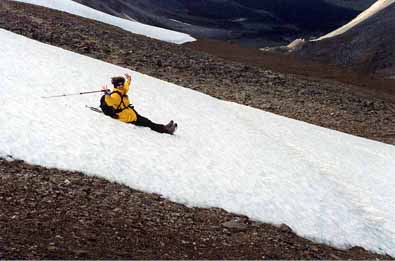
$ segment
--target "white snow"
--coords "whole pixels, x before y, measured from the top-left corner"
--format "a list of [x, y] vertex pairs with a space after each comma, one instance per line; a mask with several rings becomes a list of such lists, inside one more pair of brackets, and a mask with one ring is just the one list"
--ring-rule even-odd
[[164, 41], [179, 44], [181, 44], [197, 40], [187, 34], [182, 33], [169, 30], [157, 27], [147, 25], [129, 20], [116, 17], [94, 9], [88, 7], [84, 5], [78, 3], [71, 0], [13, 0], [15, 1], [38, 5], [53, 9], [58, 10], [83, 17], [95, 20], [116, 26], [133, 33], [144, 35], [152, 38]]
[[[0, 157], [11, 155], [15, 158], [39, 165], [79, 171], [122, 183], [142, 191], [159, 193], [172, 200], [189, 206], [218, 207], [232, 212], [246, 215], [253, 219], [276, 224], [285, 223], [300, 235], [339, 247], [360, 246], [373, 251], [395, 255], [395, 146], [353, 136], [290, 119], [249, 107], [219, 100], [203, 94], [126, 69], [31, 40], [4, 30], [0, 30], [1, 47], [0, 54]], [[133, 78], [130, 96], [139, 112], [157, 122], [166, 123], [173, 118], [180, 126], [176, 135], [158, 134], [148, 129], [120, 122], [86, 109], [85, 105], [97, 105], [100, 95], [94, 94], [42, 100], [43, 96], [100, 89], [101, 84], [109, 83], [110, 77], [130, 72]]]
[[232, 20], [232, 22], [244, 22], [248, 20], [248, 18], [240, 18]]
[[297, 39], [290, 43], [287, 47], [289, 51], [293, 51], [298, 50], [303, 47], [303, 45], [307, 42], [304, 39], [300, 38]]
[[[342, 34], [347, 31], [366, 20], [376, 14], [382, 10], [395, 3], [395, 0], [379, 0], [376, 2], [370, 7], [366, 10], [360, 14], [354, 19], [348, 23], [334, 31], [314, 40], [315, 41], [323, 40], [324, 39], [329, 38]], [[395, 14], [395, 9], [394, 11], [394, 16]]]
[[191, 26], [191, 24], [179, 21], [179, 20], [174, 19], [170, 19], [171, 21], [182, 24], [186, 25]]

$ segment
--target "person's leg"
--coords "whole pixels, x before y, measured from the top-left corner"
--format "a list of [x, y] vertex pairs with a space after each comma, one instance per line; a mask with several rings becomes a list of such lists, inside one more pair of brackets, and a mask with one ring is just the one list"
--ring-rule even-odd
[[161, 133], [169, 133], [169, 130], [165, 125], [161, 124], [157, 124], [153, 122], [147, 118], [140, 115], [135, 111], [135, 112], [137, 116], [137, 120], [134, 122], [132, 123], [135, 124], [137, 126], [148, 127], [152, 130]]

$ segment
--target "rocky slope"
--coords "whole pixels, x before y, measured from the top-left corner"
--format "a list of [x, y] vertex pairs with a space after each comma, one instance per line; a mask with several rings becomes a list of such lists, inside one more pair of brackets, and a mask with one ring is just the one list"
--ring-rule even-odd
[[339, 250], [298, 237], [285, 225], [278, 227], [255, 222], [244, 216], [239, 216], [217, 209], [188, 208], [171, 202], [157, 195], [144, 193], [94, 177], [88, 177], [80, 173], [68, 172], [28, 165], [19, 161], [9, 162], [0, 158], [0, 259], [179, 259], [341, 259], [387, 259], [391, 257], [371, 254], [358, 247], [345, 251]]
[[338, 82], [297, 76], [270, 71], [257, 66], [252, 66], [241, 63], [227, 61], [202, 52], [196, 52], [189, 48], [162, 42], [129, 33], [115, 27], [63, 13], [15, 2], [2, 1], [0, 12], [0, 27], [46, 43], [136, 70], [149, 75], [209, 94], [216, 97], [255, 107], [281, 115], [352, 134], [381, 141], [395, 145], [395, 123], [394, 119], [395, 107], [393, 100], [388, 100], [360, 92], [352, 86], [342, 84]]
[[325, 0], [326, 2], [344, 7], [353, 9], [357, 10], [362, 11], [366, 9], [376, 1], [377, 0], [355, 0], [351, 1], [337, 0]]
[[144, 23], [187, 33], [199, 38], [210, 38], [226, 40], [233, 40], [244, 45], [259, 47], [287, 42], [287, 40], [302, 36], [320, 35], [330, 31], [356, 16], [358, 12], [354, 10], [334, 5], [321, 0], [302, 0], [298, 1], [288, 0], [279, 1], [241, 0], [227, 0], [223, 1], [207, 0], [197, 0], [193, 1], [185, 0], [160, 1], [144, 0], [127, 1], [123, 0], [76, 0], [79, 2], [96, 9], [125, 18], [131, 18]]
[[383, 10], [354, 27], [350, 30], [340, 35], [333, 37], [311, 42], [306, 42], [301, 49], [293, 53], [301, 57], [325, 63], [330, 63], [350, 67], [362, 73], [372, 74], [376, 77], [392, 78], [395, 79], [395, 34], [389, 32], [395, 32], [395, 2]]
[[[371, 254], [359, 248], [343, 251], [316, 244], [298, 237], [285, 226], [278, 228], [264, 224], [258, 224], [244, 217], [233, 215], [217, 209], [193, 209], [171, 203], [157, 196], [135, 191], [128, 188], [99, 179], [68, 172], [28, 165], [22, 162], [0, 160], [0, 258], [10, 259], [59, 258], [64, 259], [81, 258], [189, 259], [193, 258], [208, 259], [256, 259], [260, 258], [273, 259], [359, 259], [390, 258]], [[3, 0], [0, 4], [0, 27], [34, 39], [126, 67], [225, 99], [245, 104], [316, 124], [389, 143], [395, 145], [394, 123], [395, 107], [393, 102], [363, 94], [345, 85], [332, 81], [306, 78], [269, 71], [259, 67], [224, 60], [186, 47], [169, 44], [135, 35], [111, 26], [63, 13], [34, 6]]]

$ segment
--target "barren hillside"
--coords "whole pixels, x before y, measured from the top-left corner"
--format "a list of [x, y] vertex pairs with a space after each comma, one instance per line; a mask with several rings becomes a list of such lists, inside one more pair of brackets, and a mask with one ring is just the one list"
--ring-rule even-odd
[[[159, 196], [141, 192], [97, 178], [89, 177], [82, 174], [30, 165], [10, 158], [0, 160], [0, 258], [7, 259], [244, 259], [387, 259], [391, 257], [377, 255], [356, 247], [346, 250], [336, 249], [301, 238], [285, 225], [278, 227], [260, 223], [217, 209], [188, 208], [171, 202]], [[394, 121], [395, 107], [393, 101], [361, 91], [357, 88], [334, 81], [287, 74], [268, 70], [256, 65], [226, 60], [183, 46], [165, 43], [129, 33], [118, 28], [90, 20], [39, 7], [3, 0], [0, 4], [0, 27], [43, 42], [129, 68], [212, 95], [221, 99], [237, 102], [315, 124], [395, 145]]]

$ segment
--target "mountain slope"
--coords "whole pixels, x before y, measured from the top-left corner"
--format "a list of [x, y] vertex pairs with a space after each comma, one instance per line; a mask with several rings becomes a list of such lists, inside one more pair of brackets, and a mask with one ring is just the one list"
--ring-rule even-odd
[[394, 5], [395, 1], [393, 0], [377, 0], [377, 2], [376, 2], [366, 10], [359, 15], [354, 19], [345, 25], [334, 31], [317, 39], [318, 41], [324, 39], [336, 36], [344, 33], [351, 29], [352, 29], [363, 23], [367, 23], [371, 17], [382, 11], [384, 12], [388, 12], [388, 10], [392, 10], [390, 6]]
[[170, 259], [206, 260], [229, 259], [251, 260], [264, 259], [301, 259], [388, 260], [392, 257], [370, 253], [359, 247], [343, 250], [335, 249], [326, 245], [315, 243], [299, 237], [285, 225], [278, 227], [253, 221], [244, 216], [236, 215], [217, 208], [192, 208], [174, 203], [158, 195], [141, 192], [116, 183], [78, 173], [30, 165], [24, 162], [0, 159], [0, 196], [3, 200], [0, 206], [0, 235], [0, 258], [5, 259], [52, 259], [68, 260], [73, 259], [137, 259], [141, 260]]
[[71, 0], [55, 0], [51, 1], [33, 0], [15, 0], [15, 1], [43, 6], [49, 8], [73, 14], [117, 26], [131, 32], [138, 34], [142, 34], [152, 38], [173, 43], [179, 44], [196, 40], [190, 36], [185, 34], [156, 27], [146, 25], [135, 21], [131, 21], [126, 19], [121, 19], [93, 9], [83, 5], [77, 3]]
[[153, 1], [139, 0], [135, 1], [115, 0], [108, 1], [96, 0], [77, 0], [78, 2], [102, 11], [125, 18], [130, 18], [145, 23], [187, 33], [199, 38], [212, 38], [226, 40], [234, 40], [246, 45], [259, 46], [270, 44], [286, 42], [288, 38], [304, 35], [318, 35], [334, 29], [355, 16], [357, 12], [352, 10], [332, 5], [322, 0], [305, 0], [301, 1], [285, 0], [279, 2], [273, 1], [263, 1], [251, 0], [247, 1], [233, 0], [220, 1], [210, 0], [189, 1], [185, 0], [159, 1]]
[[326, 2], [344, 7], [353, 9], [357, 10], [362, 11], [366, 10], [369, 6], [373, 4], [376, 0], [355, 0], [351, 1], [337, 0], [326, 0]]
[[[192, 214], [179, 206], [172, 207], [162, 200], [150, 200], [150, 195], [142, 195], [99, 179], [92, 179], [71, 173], [11, 162], [5, 165], [1, 161], [2, 187], [0, 197], [7, 200], [1, 204], [0, 218], [5, 226], [1, 226], [0, 256], [7, 257], [9, 253], [25, 253], [26, 258], [43, 257], [51, 259], [58, 257], [68, 258], [131, 257], [146, 257], [150, 260], [160, 256], [201, 259], [225, 257], [249, 259], [274, 258], [331, 259], [342, 258], [373, 259], [378, 256], [363, 255], [362, 248], [353, 248], [349, 251], [329, 250], [305, 241], [295, 241], [295, 237], [291, 236], [288, 229], [275, 229], [282, 237], [267, 231], [270, 226], [256, 224], [247, 220], [248, 230], [240, 233], [232, 229], [223, 228], [216, 218], [221, 215], [215, 209], [203, 210], [199, 213]], [[303, 81], [268, 72], [263, 72], [254, 68], [228, 62], [183, 48], [128, 33], [104, 24], [58, 12], [21, 4], [11, 4], [0, 8], [0, 27], [6, 27], [35, 39], [58, 45], [64, 48], [133, 68], [138, 65], [139, 70], [204, 91], [210, 92], [219, 97], [247, 103], [260, 107], [263, 102], [271, 101], [272, 109], [282, 113], [288, 108], [301, 113], [294, 105], [296, 100], [290, 98], [295, 95], [307, 102], [302, 116], [314, 110], [324, 117], [323, 109], [338, 99], [344, 111], [324, 119], [326, 123], [332, 118], [338, 122], [353, 107], [354, 113], [344, 126], [351, 126], [354, 131], [358, 129], [355, 119], [367, 124], [365, 130], [371, 125], [378, 126], [377, 132], [386, 127], [392, 130], [390, 123], [384, 124], [384, 112], [391, 113], [390, 104], [375, 100], [373, 106], [363, 107], [364, 103], [373, 100], [362, 96], [354, 95], [337, 88], [335, 83], [315, 80]], [[255, 92], [254, 82], [258, 79], [263, 92]], [[285, 102], [282, 107], [276, 107], [276, 96]], [[160, 244], [154, 243], [150, 235], [156, 239], [160, 238]], [[286, 96], [285, 88], [291, 91], [292, 96]], [[34, 231], [38, 233], [36, 237], [28, 238]], [[210, 220], [201, 226], [199, 220]], [[117, 206], [125, 215], [119, 216]], [[233, 217], [241, 220], [245, 223], [245, 217]], [[206, 87], [199, 85], [207, 80]], [[198, 241], [186, 242], [195, 237]], [[179, 217], [168, 220], [163, 217]], [[372, 125], [370, 119], [378, 120]], [[111, 55], [105, 52], [111, 48]], [[314, 101], [323, 105], [317, 107]], [[54, 237], [54, 242], [46, 241]], [[157, 59], [162, 60], [163, 68]], [[336, 96], [330, 88], [340, 95]]]
[[303, 47], [295, 52], [298, 56], [326, 63], [332, 63], [351, 67], [363, 73], [373, 74], [377, 77], [382, 78], [395, 78], [395, 35], [389, 32], [395, 32], [395, 1], [391, 0], [379, 0], [374, 5], [348, 24], [337, 30], [329, 34], [318, 39], [318, 41], [307, 42]]
[[[113, 75], [128, 71], [119, 67], [42, 44], [20, 36], [0, 30], [3, 46], [0, 69], [3, 78], [0, 101], [8, 112], [0, 115], [0, 121], [4, 123], [0, 138], [4, 141], [0, 153], [3, 158], [8, 155], [37, 164], [64, 169], [79, 170], [91, 175], [98, 175], [145, 191], [159, 193], [175, 201], [190, 205], [210, 207], [220, 207], [232, 212], [244, 214], [253, 219], [279, 224], [288, 223], [297, 233], [323, 241], [329, 241], [338, 246], [359, 245], [378, 252], [393, 254], [395, 224], [391, 208], [395, 203], [392, 196], [395, 185], [390, 182], [394, 167], [395, 147], [348, 135], [278, 116], [248, 107], [221, 101], [203, 94], [133, 72], [133, 90], [134, 104], [139, 111], [156, 121], [171, 117], [180, 123], [180, 130], [176, 136], [160, 135], [151, 131], [121, 123], [86, 110], [81, 110], [85, 104], [95, 104], [98, 98], [93, 96], [82, 96], [77, 99], [43, 100], [37, 103], [41, 96], [63, 91], [77, 92], [88, 82], [92, 85], [99, 86]], [[11, 82], [19, 81], [28, 84], [29, 88], [12, 88]], [[30, 57], [18, 64], [18, 71], [8, 65], [15, 63], [16, 57]], [[24, 99], [24, 110], [18, 111], [9, 108], [15, 108]], [[132, 144], [120, 152], [118, 144]]]
[[[273, 72], [247, 64], [242, 60], [240, 64], [177, 45], [170, 44], [127, 32], [116, 27], [53, 10], [21, 3], [6, 1], [0, 3], [0, 27], [46, 43], [135, 70], [223, 99], [258, 108], [278, 114], [329, 128], [395, 145], [395, 122], [391, 120], [395, 112], [395, 105], [387, 99], [375, 98], [375, 93], [364, 94], [355, 86], [341, 84], [333, 81], [315, 79]], [[228, 49], [222, 45], [216, 43], [208, 47], [214, 50], [219, 48], [229, 54], [236, 53], [234, 48]], [[259, 54], [240, 53], [244, 59], [253, 58], [261, 60]], [[261, 59], [267, 63], [265, 67], [280, 60], [277, 55], [267, 61], [266, 56]], [[363, 89], [371, 87], [377, 89], [380, 83], [373, 81]], [[300, 66], [291, 60], [285, 60], [284, 63]], [[390, 97], [388, 91], [379, 96]], [[277, 69], [284, 73], [283, 64]], [[310, 68], [318, 68], [314, 63]], [[329, 72], [324, 68], [325, 75]]]

